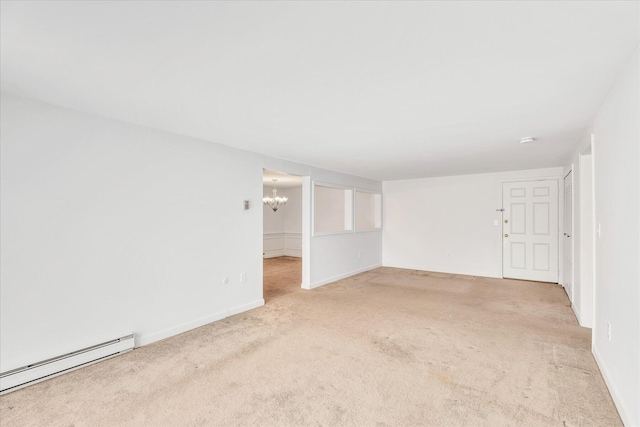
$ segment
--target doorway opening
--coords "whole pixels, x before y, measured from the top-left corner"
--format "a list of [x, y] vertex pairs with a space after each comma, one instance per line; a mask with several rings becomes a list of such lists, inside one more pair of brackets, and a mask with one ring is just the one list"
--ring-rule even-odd
[[263, 194], [265, 198], [275, 199], [269, 204], [263, 203], [263, 297], [266, 303], [272, 300], [300, 290], [304, 286], [303, 275], [303, 264], [306, 265], [306, 253], [303, 242], [309, 237], [303, 232], [305, 223], [303, 213], [304, 201], [307, 193], [304, 189], [305, 177], [298, 176], [272, 170], [263, 169]]

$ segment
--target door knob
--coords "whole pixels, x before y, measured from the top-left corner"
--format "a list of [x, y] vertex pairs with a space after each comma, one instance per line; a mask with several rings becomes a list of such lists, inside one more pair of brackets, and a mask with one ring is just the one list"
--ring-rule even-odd
[[509, 222], [507, 218], [506, 220], [505, 218], [504, 223], [508, 223]]
[[504, 236], [505, 238], [509, 236], [508, 234], [504, 234]]

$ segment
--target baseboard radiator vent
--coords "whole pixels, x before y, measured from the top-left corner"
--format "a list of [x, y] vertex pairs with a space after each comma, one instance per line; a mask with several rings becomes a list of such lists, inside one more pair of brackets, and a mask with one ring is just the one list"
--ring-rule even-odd
[[127, 352], [133, 349], [134, 345], [134, 335], [132, 334], [127, 336], [121, 337], [73, 352], [5, 372], [0, 373], [0, 395], [5, 394], [36, 383], [71, 371]]

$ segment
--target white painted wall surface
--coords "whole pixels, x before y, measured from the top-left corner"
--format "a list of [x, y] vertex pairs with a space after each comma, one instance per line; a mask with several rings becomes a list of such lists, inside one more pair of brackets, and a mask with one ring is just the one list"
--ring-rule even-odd
[[[262, 304], [262, 172], [265, 167], [325, 181], [379, 191], [382, 183], [233, 149], [209, 142], [106, 119], [3, 93], [1, 111], [1, 211], [0, 250], [2, 268], [0, 282], [0, 364], [3, 371], [69, 352], [131, 331], [137, 335], [137, 345], [148, 343]], [[329, 278], [352, 274], [381, 264], [381, 232], [367, 235], [324, 236], [322, 242], [308, 241], [305, 249], [316, 268], [305, 277], [310, 287], [327, 282]], [[249, 199], [253, 208], [244, 212], [241, 201]], [[310, 233], [309, 210], [303, 226]], [[247, 283], [240, 283], [240, 272], [247, 272]], [[223, 276], [230, 277], [230, 285], [222, 285]], [[306, 192], [304, 200], [310, 201], [310, 192]]]
[[302, 229], [302, 187], [285, 188], [283, 194], [288, 197], [287, 205], [283, 208], [284, 218], [284, 226], [283, 231], [286, 233], [301, 233]]
[[[595, 308], [593, 335], [593, 351], [619, 411], [626, 425], [640, 425], [640, 272], [638, 267], [640, 258], [640, 160], [639, 55], [637, 49], [595, 116], [592, 131], [595, 135], [594, 168], [596, 214], [595, 223], [601, 227], [601, 236], [595, 238], [596, 257]], [[607, 336], [607, 323], [611, 323], [611, 340]]]
[[382, 209], [381, 200], [381, 194], [367, 192], [355, 191], [355, 210], [356, 214], [355, 219], [355, 227], [356, 231], [363, 230], [370, 230], [381, 227], [381, 213]]
[[[202, 141], [83, 114], [2, 93], [1, 175], [2, 179], [0, 323], [2, 371], [92, 345], [128, 332], [136, 333], [138, 346], [263, 304], [261, 276], [261, 209], [243, 210], [242, 201], [249, 198], [255, 205], [261, 197], [262, 165], [259, 157]], [[248, 282], [239, 283], [241, 272], [247, 272]], [[221, 282], [225, 275], [231, 280], [227, 286]]]
[[593, 242], [594, 227], [593, 218], [593, 188], [592, 155], [579, 155], [579, 181], [576, 193], [579, 198], [579, 209], [576, 209], [576, 246], [576, 257], [578, 264], [576, 268], [576, 301], [579, 305], [579, 321], [582, 326], [592, 328], [593, 324], [593, 255], [594, 251]]
[[[335, 235], [318, 236], [313, 239], [313, 252], [319, 254], [331, 254], [331, 256], [319, 257], [314, 257], [311, 274], [314, 279], [311, 284], [311, 288], [343, 278], [355, 273], [372, 269], [381, 266], [381, 254], [377, 251], [381, 244], [381, 232], [376, 230], [371, 232], [339, 234]], [[340, 256], [335, 253], [336, 247], [340, 247]]]
[[393, 181], [384, 181], [383, 186], [383, 266], [493, 277], [502, 277], [502, 213], [495, 211], [502, 207], [502, 181], [536, 178], [561, 177], [563, 168], [554, 168], [482, 174]]

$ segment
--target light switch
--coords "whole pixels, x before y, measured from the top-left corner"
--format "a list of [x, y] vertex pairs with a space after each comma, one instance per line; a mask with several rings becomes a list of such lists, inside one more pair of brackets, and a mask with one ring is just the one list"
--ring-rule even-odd
[[499, 224], [499, 220], [494, 220], [493, 223], [494, 226], [498, 226]]

